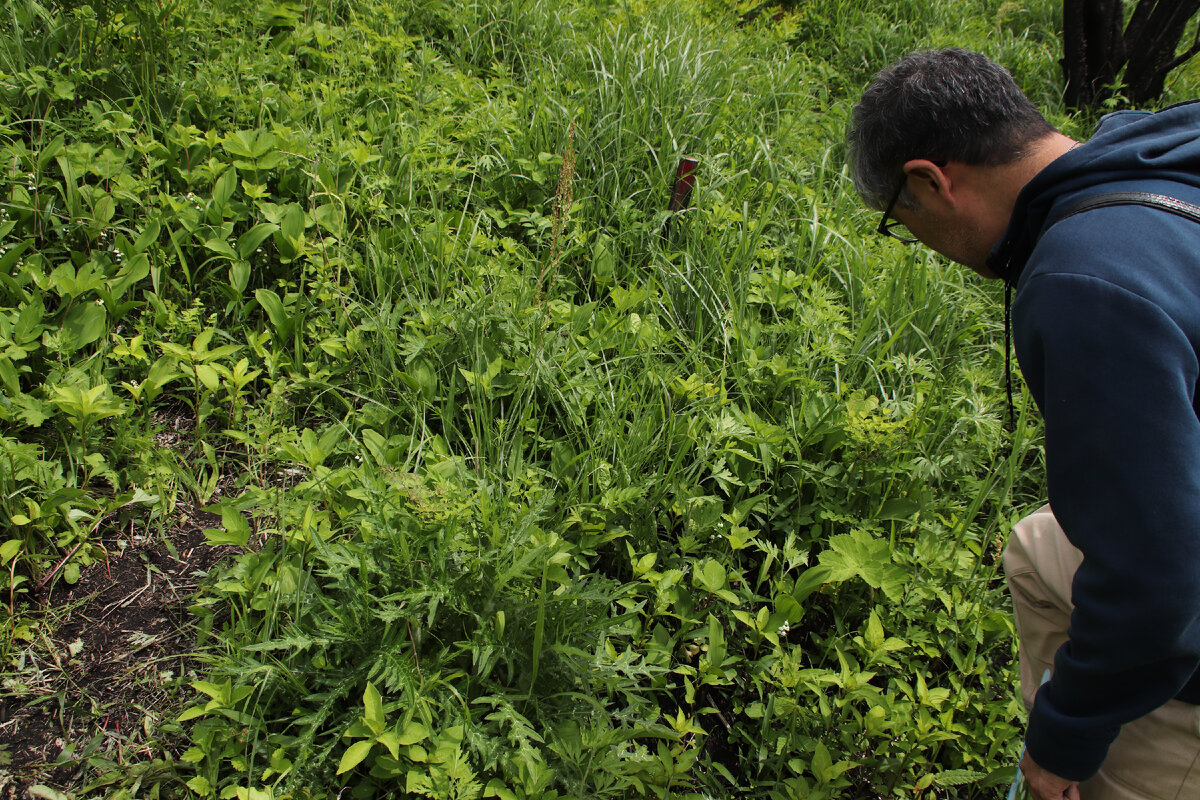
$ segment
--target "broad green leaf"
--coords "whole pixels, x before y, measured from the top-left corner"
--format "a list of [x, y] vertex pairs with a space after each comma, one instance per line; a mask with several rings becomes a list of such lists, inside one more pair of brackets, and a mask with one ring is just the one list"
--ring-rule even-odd
[[54, 81], [53, 95], [56, 100], [65, 101], [75, 100], [76, 85], [71, 81], [63, 79], [59, 79]]
[[785, 619], [791, 626], [802, 621], [804, 614], [804, 608], [802, 604], [796, 600], [794, 596], [789, 594], [779, 594], [774, 601], [774, 607], [776, 612], [785, 618]]
[[821, 783], [825, 783], [829, 781], [832, 770], [832, 760], [829, 752], [826, 746], [822, 742], [817, 741], [811, 764], [811, 769], [814, 777]]
[[0, 356], [0, 383], [7, 392], [15, 395], [20, 392], [19, 376], [16, 368], [11, 359], [6, 357]]
[[150, 268], [149, 258], [143, 254], [138, 254], [130, 258], [127, 263], [116, 275], [107, 287], [109, 295], [115, 299], [123, 297], [129, 289], [149, 274]]
[[398, 743], [403, 746], [411, 745], [429, 738], [430, 732], [425, 726], [418, 722], [414, 721], [410, 721], [405, 726], [398, 739]]
[[399, 758], [399, 749], [401, 745], [398, 735], [393, 731], [387, 731], [377, 736], [376, 741], [388, 749], [393, 758]]
[[239, 260], [232, 263], [229, 269], [229, 282], [232, 287], [238, 294], [242, 294], [248, 286], [250, 274], [250, 263], [244, 260]]
[[133, 505], [152, 505], [158, 503], [161, 498], [157, 495], [146, 491], [138, 487], [134, 487], [133, 494], [126, 497], [130, 498], [124, 502], [123, 508]]
[[274, 291], [266, 289], [257, 289], [255, 293], [255, 298], [266, 313], [271, 323], [280, 335], [286, 337], [290, 331], [291, 318], [279, 297]]
[[96, 341], [102, 336], [106, 329], [106, 314], [103, 306], [92, 302], [77, 302], [71, 307], [63, 321], [62, 326], [63, 331], [68, 337], [64, 345], [73, 350], [83, 347]]
[[[0, 545], [0, 564], [5, 564], [16, 556], [20, 551], [23, 545], [22, 540], [10, 539]], [[14, 515], [11, 520], [16, 524], [21, 525], [30, 523], [28, 518], [21, 515]], [[24, 518], [24, 522], [17, 522], [18, 517]]]
[[366, 758], [374, 744], [373, 740], [368, 739], [353, 743], [343, 755], [340, 761], [336, 774], [342, 774], [352, 769], [360, 763]]
[[12, 332], [12, 340], [16, 343], [24, 345], [33, 343], [36, 338], [48, 327], [44, 322], [46, 316], [44, 304], [41, 296], [36, 294], [24, 304], [20, 306], [20, 310]]
[[906, 498], [892, 498], [884, 502], [879, 512], [873, 518], [880, 521], [891, 520], [906, 520], [920, 510], [920, 504]]
[[216, 683], [205, 681], [195, 681], [190, 684], [195, 690], [210, 697], [222, 703], [227, 703], [230, 697], [231, 683], [228, 679], [220, 683]]
[[869, 616], [867, 628], [864, 632], [864, 641], [869, 649], [876, 650], [882, 646], [885, 638], [885, 633], [879, 616], [877, 612], [873, 610]]
[[484, 790], [483, 797], [495, 797], [501, 800], [518, 800], [516, 794], [505, 786], [504, 783], [497, 778], [492, 778], [488, 783]]
[[701, 569], [697, 571], [697, 576], [702, 586], [709, 591], [715, 592], [725, 587], [727, 579], [725, 567], [718, 561], [714, 559], [708, 559]]
[[595, 244], [592, 255], [592, 274], [597, 283], [610, 284], [613, 279], [615, 263], [615, 259], [604, 238], [600, 238]]
[[341, 235], [345, 214], [340, 204], [329, 203], [314, 208], [312, 214], [313, 221], [332, 234]]
[[211, 391], [216, 391], [220, 384], [220, 378], [215, 368], [208, 364], [197, 364], [195, 368], [196, 375], [202, 384]]
[[11, 245], [0, 254], [0, 272], [7, 276], [12, 272], [15, 265], [21, 258], [23, 254], [33, 243], [31, 240], [24, 240]]
[[222, 146], [232, 155], [250, 159], [257, 159], [269, 153], [275, 146], [277, 140], [275, 135], [264, 129], [257, 129], [232, 132], [223, 138]]
[[279, 226], [269, 222], [264, 222], [256, 225], [241, 235], [237, 241], [237, 256], [242, 259], [248, 259], [261, 244], [276, 231], [279, 230]]
[[161, 230], [161, 223], [157, 220], [150, 220], [134, 242], [132, 248], [134, 253], [141, 253], [157, 240]]
[[177, 721], [182, 723], [205, 715], [208, 711], [206, 707], [197, 705], [184, 710], [178, 717]]
[[65, 211], [74, 218], [80, 218], [84, 216], [80, 202], [80, 194], [78, 186], [78, 180], [70, 158], [61, 156], [55, 159], [62, 173], [63, 179], [62, 185]]
[[223, 239], [214, 237], [204, 242], [205, 247], [216, 253], [232, 260], [238, 259], [240, 255]]
[[288, 205], [280, 221], [279, 232], [282, 236], [290, 240], [301, 241], [304, 235], [306, 218], [303, 209], [297, 204], [293, 203]]
[[183, 375], [176, 365], [174, 359], [167, 356], [162, 356], [152, 365], [142, 386], [150, 386], [155, 389], [159, 389], [168, 383], [179, 378]]
[[726, 643], [722, 625], [711, 613], [708, 617], [708, 640], [710, 664], [714, 668], [720, 668], [726, 658]]
[[372, 682], [368, 682], [365, 689], [363, 698], [364, 708], [364, 717], [368, 725], [375, 734], [381, 733], [385, 723], [381, 694]]
[[218, 210], [224, 209], [237, 186], [237, 174], [235, 168], [229, 168], [218, 178], [213, 187], [212, 201], [215, 208]]
[[[222, 544], [234, 544], [238, 546], [245, 546], [251, 534], [251, 529], [249, 523], [242, 513], [235, 508], [223, 508], [221, 512], [222, 523], [224, 534]], [[208, 530], [204, 532], [211, 543], [216, 543], [213, 536], [208, 536]]]
[[112, 197], [106, 194], [99, 199], [95, 204], [93, 208], [93, 220], [97, 227], [104, 227], [112, 220], [115, 213], [115, 203]]

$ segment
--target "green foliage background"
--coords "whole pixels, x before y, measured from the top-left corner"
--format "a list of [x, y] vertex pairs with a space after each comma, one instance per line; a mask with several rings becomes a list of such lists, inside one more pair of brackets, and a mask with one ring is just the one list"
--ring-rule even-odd
[[[194, 676], [154, 781], [103, 753], [93, 756], [97, 796], [298, 797], [997, 797], [1011, 778], [1021, 736], [1009, 613], [997, 569], [1007, 527], [1042, 496], [1038, 422], [1020, 396], [1016, 432], [1004, 432], [1003, 350], [997, 292], [926, 252], [876, 240], [843, 171], [842, 132], [856, 94], [877, 69], [917, 47], [965, 45], [997, 58], [1066, 132], [1084, 136], [1091, 122], [1061, 113], [1054, 2], [809, 0], [781, 12], [723, 0], [664, 3], [563, 0], [318, 0], [246, 5], [210, 0], [57, 3], [11, 0], [0, 20], [0, 512], [9, 533], [0, 547], [0, 659], [11, 662], [47, 622], [34, 611], [39, 595], [102, 557], [104, 532], [132, 524], [160, 534], [182, 508], [203, 505], [223, 518], [207, 536], [240, 552], [204, 586], [194, 605], [206, 674]], [[669, 220], [665, 207], [677, 160], [701, 160], [692, 207]], [[1169, 102], [1195, 86], [1194, 71], [1180, 76]]]

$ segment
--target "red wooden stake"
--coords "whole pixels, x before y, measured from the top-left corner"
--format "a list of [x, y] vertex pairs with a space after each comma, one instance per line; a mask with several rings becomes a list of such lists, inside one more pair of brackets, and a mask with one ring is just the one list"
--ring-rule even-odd
[[676, 171], [675, 181], [669, 205], [669, 211], [676, 212], [683, 210], [688, 206], [696, 177], [695, 173], [698, 165], [698, 160], [691, 158], [681, 158]]

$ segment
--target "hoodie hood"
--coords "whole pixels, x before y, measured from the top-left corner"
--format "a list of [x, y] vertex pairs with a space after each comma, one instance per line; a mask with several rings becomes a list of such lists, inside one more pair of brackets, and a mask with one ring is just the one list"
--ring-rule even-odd
[[1180, 183], [1195, 186], [1200, 193], [1200, 101], [1190, 101], [1154, 113], [1141, 111], [1119, 111], [1103, 117], [1089, 140], [1059, 157], [1029, 181], [1019, 194], [1006, 232], [989, 256], [988, 267], [1011, 287], [1017, 285], [1025, 265], [1043, 231], [1077, 201], [1101, 191], [1159, 191], [1177, 195]]

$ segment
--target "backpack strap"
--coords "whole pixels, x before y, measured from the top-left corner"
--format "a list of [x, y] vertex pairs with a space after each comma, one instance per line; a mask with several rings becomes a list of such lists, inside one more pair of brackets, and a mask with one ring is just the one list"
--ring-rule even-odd
[[1074, 215], [1091, 209], [1119, 205], [1139, 205], [1161, 209], [1193, 221], [1200, 223], [1200, 206], [1166, 195], [1144, 192], [1125, 191], [1097, 194], [1084, 199], [1073, 206], [1053, 223], [1054, 224]]

